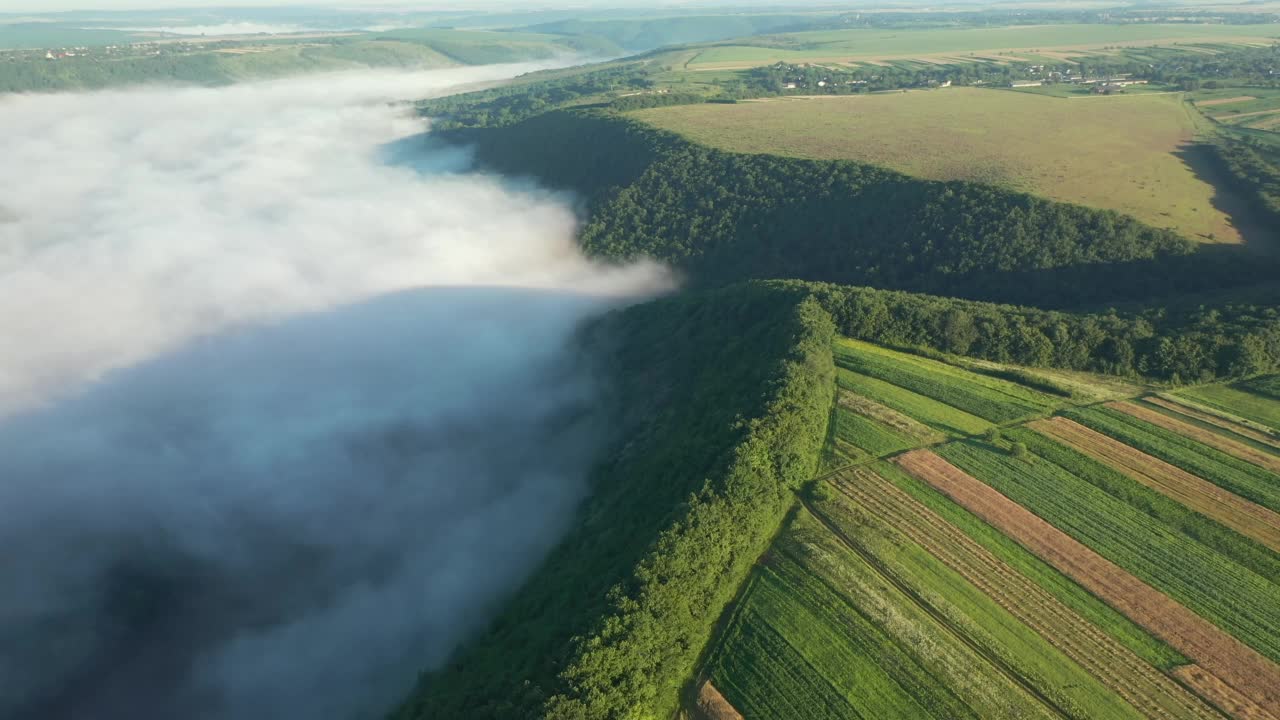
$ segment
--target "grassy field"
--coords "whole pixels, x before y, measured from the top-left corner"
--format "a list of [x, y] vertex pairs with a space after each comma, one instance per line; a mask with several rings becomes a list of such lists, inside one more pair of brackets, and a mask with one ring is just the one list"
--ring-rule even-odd
[[1241, 236], [1228, 215], [1214, 206], [1218, 189], [1197, 175], [1184, 153], [1197, 132], [1193, 119], [1177, 93], [1064, 99], [1028, 93], [970, 88], [949, 88], [944, 90], [812, 98], [790, 98], [725, 105], [696, 105], [651, 109], [635, 113], [636, 117], [708, 145], [737, 152], [774, 154], [814, 159], [846, 159], [887, 167], [915, 176], [939, 180], [968, 180], [996, 184], [1057, 200], [1126, 213], [1156, 227], [1170, 228], [1200, 242], [1240, 242]]
[[985, 28], [909, 29], [856, 29], [771, 35], [735, 43], [726, 43], [706, 49], [689, 62], [690, 69], [718, 69], [757, 66], [777, 61], [824, 62], [886, 61], [896, 59], [915, 59], [946, 62], [967, 57], [998, 56], [1002, 52], [1024, 51], [1048, 58], [1073, 55], [1083, 50], [1182, 43], [1266, 43], [1280, 36], [1280, 25], [1162, 24], [1123, 25], [1076, 24]]
[[1268, 394], [1267, 388], [1272, 387], [1263, 380], [1252, 383], [1240, 383], [1233, 385], [1216, 385], [1188, 388], [1176, 394], [1217, 410], [1238, 416], [1280, 433], [1280, 398], [1273, 394]]

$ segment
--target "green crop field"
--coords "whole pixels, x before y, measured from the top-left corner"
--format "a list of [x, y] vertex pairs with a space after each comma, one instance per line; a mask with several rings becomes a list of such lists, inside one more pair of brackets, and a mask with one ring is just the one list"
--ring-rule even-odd
[[1002, 424], [1045, 413], [1058, 403], [1054, 398], [1011, 382], [981, 375], [937, 361], [883, 349], [870, 344], [841, 339], [835, 346], [837, 367], [883, 381], [930, 398], [993, 423]]
[[1031, 461], [1016, 459], [1004, 450], [976, 441], [961, 441], [942, 447], [938, 454], [1157, 589], [1165, 593], [1270, 658], [1280, 661], [1280, 587], [1222, 554], [1116, 498], [1043, 457], [1033, 456]]
[[1167, 24], [1104, 25], [1077, 24], [980, 28], [914, 29], [859, 29], [781, 34], [761, 37], [737, 43], [724, 43], [705, 50], [688, 63], [692, 69], [715, 69], [756, 66], [778, 61], [841, 62], [904, 59], [952, 60], [956, 57], [999, 56], [999, 52], [1026, 51], [1045, 56], [1106, 48], [1184, 43], [1266, 43], [1280, 36], [1280, 25]]
[[1060, 602], [1091, 622], [1129, 650], [1157, 668], [1168, 669], [1187, 662], [1185, 658], [1014, 541], [957, 505], [925, 483], [906, 473], [892, 463], [882, 462], [873, 466], [875, 472], [949, 523], [962, 531], [972, 540], [1003, 562], [1034, 582]]
[[1067, 411], [1067, 417], [1178, 467], [1246, 499], [1275, 511], [1280, 511], [1280, 476], [1265, 469], [1193, 440], [1104, 406]]
[[848, 461], [856, 461], [871, 457], [877, 457], [914, 447], [919, 444], [916, 440], [873, 418], [850, 410], [844, 407], [836, 406], [832, 431], [836, 455]]
[[751, 718], [948, 718], [1053, 717], [958, 639], [943, 631], [930, 615], [916, 606], [805, 512], [800, 513], [771, 550], [768, 562], [756, 572], [712, 661], [711, 678], [734, 706]]
[[884, 516], [841, 492], [834, 492], [814, 505], [818, 514], [885, 574], [901, 585], [920, 606], [927, 608], [951, 630], [982, 650], [984, 658], [1037, 692], [1041, 703], [1069, 717], [1140, 717], [1133, 709], [1032, 628], [1020, 622], [987, 593], [912, 540], [910, 528], [893, 526]]
[[1022, 442], [1035, 454], [1068, 471], [1077, 478], [1086, 481], [1106, 493], [1225, 556], [1272, 582], [1280, 585], [1280, 556], [1259, 543], [1187, 507], [1169, 496], [1140, 484], [1117, 470], [1045, 435], [1019, 428], [1006, 434], [1010, 440]]
[[[893, 463], [867, 460], [956, 437], [936, 452], [1272, 659], [1280, 658], [1280, 554], [1049, 437], [1016, 424], [1057, 411], [1119, 423], [1126, 415], [1110, 408], [1075, 407], [1101, 398], [1134, 397], [1146, 387], [1079, 374], [1053, 377], [1027, 369], [942, 356], [935, 360], [844, 338], [834, 342], [838, 388], [823, 479], [765, 556], [727, 618], [702, 671], [744, 717], [1008, 717], [1049, 712], [1060, 717], [1219, 718], [1219, 713], [1178, 679], [1189, 659], [1027, 549]], [[972, 438], [994, 424], [1014, 424], [990, 441]], [[1252, 391], [1264, 396], [1280, 389], [1267, 379], [1252, 382]], [[1180, 450], [1191, 440], [1159, 438]]]
[[1240, 234], [1227, 214], [1216, 207], [1215, 196], [1224, 191], [1199, 176], [1182, 154], [1197, 132], [1194, 120], [1177, 93], [1067, 99], [1001, 90], [949, 88], [942, 90], [756, 101], [727, 105], [688, 105], [635, 112], [637, 118], [711, 146], [736, 152], [777, 154], [812, 159], [846, 159], [885, 167], [928, 179], [988, 182], [1053, 199], [1129, 214], [1153, 226], [1174, 229], [1194, 241], [1239, 242]]

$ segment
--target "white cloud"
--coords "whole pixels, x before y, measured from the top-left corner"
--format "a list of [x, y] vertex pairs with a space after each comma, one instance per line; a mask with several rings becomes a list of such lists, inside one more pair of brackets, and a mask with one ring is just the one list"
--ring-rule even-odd
[[86, 94], [10, 96], [0, 106], [0, 316], [0, 544], [13, 561], [0, 568], [0, 714], [107, 718], [348, 718], [396, 699], [421, 667], [441, 660], [531, 568], [564, 529], [599, 439], [591, 374], [570, 351], [569, 339], [581, 320], [612, 305], [666, 288], [666, 276], [652, 265], [610, 269], [583, 259], [574, 245], [575, 220], [566, 198], [468, 171], [466, 154], [404, 141], [423, 129], [422, 122], [391, 102], [516, 73], [511, 67], [396, 74], [370, 72], [213, 89], [151, 89]]

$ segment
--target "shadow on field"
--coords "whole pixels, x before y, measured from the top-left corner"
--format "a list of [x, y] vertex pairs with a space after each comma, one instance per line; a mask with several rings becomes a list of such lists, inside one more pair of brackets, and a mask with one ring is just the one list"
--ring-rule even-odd
[[1215, 192], [1212, 201], [1213, 207], [1226, 215], [1235, 229], [1239, 232], [1248, 249], [1270, 252], [1280, 252], [1280, 237], [1267, 221], [1265, 214], [1250, 201], [1248, 193], [1242, 191], [1214, 154], [1213, 148], [1204, 143], [1190, 143], [1173, 153], [1188, 166], [1198, 178], [1213, 187]]

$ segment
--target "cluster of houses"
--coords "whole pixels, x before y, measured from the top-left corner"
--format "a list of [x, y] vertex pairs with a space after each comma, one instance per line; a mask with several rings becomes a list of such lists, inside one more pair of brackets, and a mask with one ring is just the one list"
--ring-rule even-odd
[[[157, 43], [138, 43], [125, 45], [111, 45], [96, 47], [87, 47], [83, 46], [48, 49], [43, 50], [43, 58], [47, 61], [55, 61], [72, 58], [83, 57], [92, 57], [143, 56], [157, 56], [162, 54], [161, 46]], [[190, 50], [192, 46], [185, 43], [180, 43], [170, 49], [179, 52]]]
[[1013, 80], [1007, 86], [1012, 88], [1038, 87], [1061, 83], [1085, 86], [1089, 86], [1095, 94], [1109, 94], [1117, 92], [1123, 92], [1128, 86], [1149, 84], [1147, 79], [1133, 79], [1128, 74], [1106, 77], [1088, 77], [1063, 73], [1053, 72], [1043, 79], [1027, 80]]

